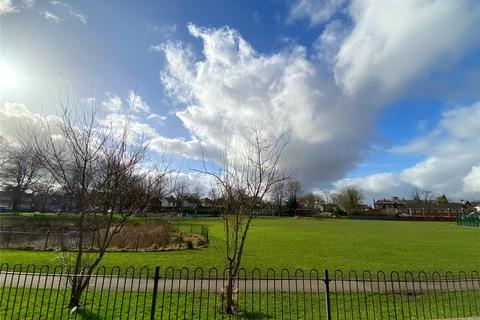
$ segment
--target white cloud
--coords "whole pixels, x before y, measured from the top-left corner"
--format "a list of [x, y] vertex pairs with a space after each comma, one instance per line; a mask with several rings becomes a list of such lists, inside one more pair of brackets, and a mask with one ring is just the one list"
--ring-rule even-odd
[[130, 90], [128, 94], [128, 98], [127, 100], [129, 105], [133, 112], [141, 112], [150, 113], [151, 111], [149, 105], [145, 102], [141, 96], [136, 94], [134, 90]]
[[59, 117], [52, 115], [42, 115], [30, 112], [24, 104], [15, 102], [5, 102], [0, 108], [0, 136], [4, 136], [14, 143], [16, 143], [23, 134], [29, 134], [30, 130], [33, 132], [40, 132], [44, 125], [48, 123], [54, 135], [61, 121]]
[[85, 106], [90, 107], [94, 107], [96, 104], [96, 98], [92, 96], [93, 97], [85, 97], [80, 99], [80, 100]]
[[[23, 103], [8, 102], [0, 106], [0, 135], [7, 138], [14, 143], [20, 138], [22, 134], [28, 134], [32, 132], [43, 133], [47, 133], [44, 129], [46, 123], [50, 127], [52, 134], [59, 134], [58, 128], [62, 125], [62, 119], [54, 115], [43, 115], [31, 112]], [[104, 128], [112, 129], [114, 133], [119, 135], [123, 133], [125, 129], [128, 129], [130, 134], [128, 143], [144, 143], [160, 136], [155, 129], [134, 115], [129, 115], [118, 113], [111, 113], [104, 116], [97, 118], [99, 124]], [[156, 146], [152, 144], [152, 148], [161, 151], [157, 142]]]
[[88, 17], [84, 14], [79, 11], [69, 4], [64, 2], [53, 0], [55, 1], [50, 1], [51, 7], [53, 9], [44, 11], [43, 14], [44, 18], [54, 21], [54, 22], [59, 23], [69, 18], [73, 18], [85, 25], [87, 25], [87, 21]]
[[396, 173], [385, 172], [368, 176], [351, 178], [345, 178], [335, 182], [333, 185], [333, 189], [329, 191], [334, 193], [346, 186], [350, 186], [354, 185], [360, 187], [367, 199], [374, 198], [398, 196], [404, 197], [409, 196], [414, 188], [414, 186], [402, 180], [400, 174]]
[[53, 13], [49, 11], [44, 11], [42, 14], [45, 19], [50, 20], [58, 24], [59, 23], [63, 20], [63, 19]]
[[[405, 90], [412, 84], [421, 84], [433, 71], [448, 72], [449, 67], [468, 54], [469, 50], [480, 44], [480, 37], [471, 31], [480, 28], [480, 4], [470, 0], [448, 1], [416, 0], [352, 0], [347, 7], [347, 1], [296, 1], [292, 7], [290, 19], [308, 18], [312, 24], [327, 23], [314, 45], [316, 59], [309, 58], [306, 48], [291, 43], [284, 50], [271, 54], [260, 54], [236, 31], [227, 27], [212, 29], [189, 25], [190, 34], [203, 42], [202, 57], [197, 57], [189, 46], [179, 42], [169, 42], [158, 45], [153, 50], [165, 52], [166, 64], [161, 73], [161, 80], [166, 92], [183, 107], [176, 114], [195, 139], [174, 141], [179, 153], [185, 154], [192, 148], [189, 143], [198, 139], [207, 145], [219, 147], [250, 127], [261, 127], [268, 137], [276, 135], [284, 129], [291, 133], [292, 143], [289, 147], [288, 158], [298, 169], [299, 178], [309, 187], [337, 179], [353, 167], [367, 147], [366, 142], [373, 126], [373, 121], [383, 105], [399, 96], [408, 95]], [[435, 189], [447, 189], [457, 194], [461, 188], [459, 182], [471, 168], [474, 157], [467, 155], [456, 164], [463, 169], [455, 170], [460, 176], [455, 182], [445, 181], [446, 175], [438, 174], [435, 180], [430, 168], [441, 167], [452, 171], [441, 149], [462, 154], [471, 147], [470, 143], [459, 142], [460, 136], [469, 134], [463, 125], [447, 129], [449, 119], [462, 113], [457, 108], [451, 115], [445, 114], [441, 124], [430, 133], [407, 146], [395, 147], [396, 151], [412, 152], [417, 142], [416, 150], [425, 154], [426, 160], [400, 174], [387, 173], [370, 181], [372, 187], [379, 179], [398, 178], [401, 183], [389, 182], [393, 189], [430, 182]], [[330, 20], [347, 11], [352, 21]], [[440, 139], [444, 142], [426, 154], [425, 150], [432, 149], [431, 139]], [[325, 64], [330, 65], [333, 75], [325, 71]], [[471, 124], [472, 118], [462, 120]], [[306, 8], [313, 8], [308, 14]]]
[[336, 55], [341, 45], [345, 39], [348, 35], [350, 30], [341, 20], [334, 20], [327, 24], [321, 34], [313, 44], [318, 59], [323, 63], [331, 68], [335, 64]]
[[[289, 131], [292, 141], [287, 154], [288, 159], [299, 168], [299, 176], [309, 188], [316, 182], [334, 179], [349, 169], [358, 158], [359, 150], [365, 146], [365, 134], [370, 122], [369, 111], [356, 108], [353, 104], [343, 100], [337, 86], [323, 75], [308, 59], [304, 47], [293, 46], [287, 50], [271, 55], [259, 54], [234, 30], [226, 27], [218, 29], [208, 29], [190, 25], [189, 29], [192, 35], [203, 40], [203, 58], [197, 61], [190, 49], [177, 42], [163, 45], [167, 64], [160, 77], [167, 93], [175, 100], [187, 106], [176, 113], [193, 137], [197, 137], [206, 145], [219, 148], [238, 137], [239, 132], [246, 132], [253, 127], [260, 128], [267, 137], [276, 136], [284, 131]], [[192, 148], [192, 141], [175, 141], [180, 154], [188, 154]]]
[[162, 136], [158, 136], [149, 141], [149, 143], [154, 150], [161, 152], [164, 150], [175, 153], [177, 155], [191, 159], [202, 159], [202, 146], [198, 141], [194, 140], [187, 140], [180, 138], [167, 138]]
[[312, 26], [315, 25], [327, 22], [338, 12], [347, 1], [348, 0], [296, 0], [290, 8], [289, 16], [288, 21], [291, 22], [302, 19], [307, 18]]
[[163, 37], [169, 38], [173, 36], [176, 33], [177, 29], [177, 24], [171, 24], [171, 25], [151, 26], [148, 27], [148, 29], [155, 32], [159, 32]]
[[470, 106], [457, 108], [444, 112], [437, 126], [427, 135], [417, 138], [407, 145], [393, 148], [392, 152], [423, 154], [427, 157], [411, 167], [405, 169], [398, 173], [384, 173], [363, 177], [342, 179], [336, 182], [335, 186], [344, 186], [350, 184], [356, 184], [363, 188], [368, 195], [375, 196], [395, 195], [404, 196], [409, 196], [412, 190], [416, 187], [429, 190], [439, 194], [445, 193], [450, 196], [458, 199], [463, 197], [478, 196], [480, 189], [480, 101]]
[[115, 132], [119, 134], [123, 134], [124, 130], [127, 128], [130, 134], [128, 143], [143, 143], [148, 141], [154, 137], [158, 136], [156, 130], [136, 117], [132, 115], [128, 115], [117, 113], [110, 113], [100, 120], [98, 121], [105, 127], [111, 129]]
[[0, 0], [0, 15], [16, 12], [19, 10], [13, 5], [12, 0]]
[[353, 30], [339, 48], [334, 68], [336, 80], [348, 94], [373, 94], [389, 98], [396, 95], [410, 83], [427, 79], [432, 72], [445, 70], [462, 56], [467, 50], [480, 44], [480, 36], [471, 30], [480, 29], [480, 2], [468, 0], [449, 0], [443, 1], [421, 0], [352, 0], [349, 10], [353, 23]]
[[102, 102], [102, 106], [112, 112], [117, 112], [121, 111], [122, 107], [122, 101], [120, 97], [114, 94], [109, 93], [111, 92], [107, 92], [105, 93], [107, 98]]
[[30, 9], [34, 8], [35, 4], [35, 0], [23, 0], [23, 5], [24, 3], [25, 8]]
[[480, 191], [480, 165], [476, 166], [474, 166], [470, 172], [463, 178], [463, 189], [465, 192], [474, 194], [478, 196], [478, 194]]
[[156, 121], [157, 124], [164, 125], [165, 121], [167, 118], [167, 116], [160, 115], [152, 112], [147, 117], [148, 120], [152, 120]]

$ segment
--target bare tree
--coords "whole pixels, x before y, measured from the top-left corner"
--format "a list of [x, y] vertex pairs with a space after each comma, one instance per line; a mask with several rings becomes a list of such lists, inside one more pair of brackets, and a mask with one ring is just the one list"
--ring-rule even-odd
[[356, 186], [352, 185], [353, 186], [348, 186], [342, 189], [336, 196], [336, 201], [339, 207], [346, 211], [349, 214], [354, 213], [359, 207], [363, 199], [363, 195], [361, 189]]
[[435, 197], [432, 191], [427, 190], [423, 190], [422, 192], [423, 198], [424, 203], [428, 203], [432, 201]]
[[183, 209], [184, 202], [188, 196], [189, 192], [189, 188], [190, 186], [187, 181], [183, 180], [177, 180], [175, 184], [173, 193], [174, 193], [176, 200], [176, 211], [179, 212]]
[[324, 202], [321, 196], [310, 192], [310, 193], [307, 194], [301, 197], [299, 201], [305, 208], [309, 210], [312, 215], [319, 213], [321, 209]]
[[175, 170], [172, 167], [172, 157], [162, 153], [162, 157], [155, 159], [155, 170], [151, 172], [147, 175], [141, 180], [142, 188], [145, 190], [147, 198], [145, 201], [145, 205], [156, 203], [161, 205], [161, 202], [164, 197], [169, 195], [173, 193], [175, 184], [174, 182], [177, 175]]
[[39, 200], [36, 205], [38, 210], [41, 212], [45, 212], [46, 210], [48, 201], [51, 196], [55, 190], [54, 185], [55, 182], [48, 171], [42, 169], [41, 173], [41, 177], [37, 181], [32, 187], [32, 188]]
[[421, 197], [422, 191], [421, 189], [417, 188], [415, 188], [412, 192], [412, 200], [416, 203], [421, 203], [422, 201]]
[[[152, 194], [160, 194], [163, 187], [164, 172], [159, 172], [154, 165], [145, 165], [148, 158], [148, 146], [142, 142], [133, 142], [129, 121], [120, 127], [108, 126], [101, 122], [94, 107], [73, 105], [67, 95], [59, 100], [63, 111], [62, 121], [52, 125], [46, 123], [41, 132], [34, 132], [28, 129], [22, 135], [22, 143], [50, 174], [58, 185], [73, 196], [75, 211], [78, 215], [76, 251], [72, 254], [65, 254], [64, 258], [65, 265], [73, 275], [69, 278], [71, 289], [69, 308], [79, 308], [82, 293], [88, 285], [92, 274], [102, 260], [113, 237], [122, 230], [129, 216], [141, 210]], [[94, 251], [90, 253], [86, 249], [91, 246]], [[82, 110], [78, 114], [74, 110]], [[90, 245], [94, 242], [95, 246]]]
[[281, 213], [284, 200], [285, 196], [285, 183], [281, 182], [272, 187], [271, 195], [272, 194], [273, 201], [276, 207], [276, 209], [279, 214]]
[[301, 191], [301, 183], [297, 180], [291, 180], [290, 182], [289, 180], [286, 188], [288, 193], [287, 207], [288, 209], [291, 213], [295, 213], [295, 212], [299, 205], [298, 201], [298, 197]]
[[10, 147], [6, 138], [2, 136], [0, 136], [0, 169], [1, 169], [7, 164], [9, 157], [10, 151]]
[[226, 248], [225, 255], [228, 274], [228, 284], [225, 290], [224, 294], [227, 301], [225, 310], [228, 315], [236, 312], [234, 293], [235, 281], [240, 267], [249, 229], [263, 203], [265, 197], [275, 185], [290, 178], [290, 174], [282, 162], [282, 155], [288, 143], [285, 133], [273, 140], [265, 139], [259, 130], [253, 130], [252, 136], [244, 136], [246, 145], [242, 147], [226, 147], [220, 165], [220, 171], [215, 171], [207, 168], [204, 162], [203, 170], [196, 170], [211, 177], [216, 183], [216, 194], [220, 194], [223, 201], [221, 208], [226, 240]]
[[288, 181], [287, 188], [288, 193], [290, 198], [296, 198], [299, 194], [302, 188], [300, 182], [296, 180], [290, 180], [292, 181]]
[[40, 171], [41, 167], [40, 163], [35, 157], [28, 153], [26, 149], [22, 147], [18, 148], [10, 148], [6, 157], [6, 162], [0, 173], [0, 177], [6, 189], [12, 193], [11, 206], [11, 211], [17, 211], [20, 203], [25, 192], [31, 188], [36, 183], [40, 176]]

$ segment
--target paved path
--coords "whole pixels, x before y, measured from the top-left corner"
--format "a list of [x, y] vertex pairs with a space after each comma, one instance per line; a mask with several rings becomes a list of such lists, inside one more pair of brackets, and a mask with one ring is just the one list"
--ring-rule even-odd
[[[443, 292], [476, 290], [480, 295], [480, 279], [467, 280], [463, 280], [403, 282], [399, 281], [359, 281], [335, 280], [330, 282], [330, 292], [375, 293], [391, 293], [418, 294], [432, 291]], [[236, 285], [241, 292], [276, 292], [321, 293], [325, 292], [325, 285], [322, 279], [239, 279]], [[0, 272], [0, 287], [52, 288], [50, 289], [65, 288], [67, 281], [67, 277], [58, 275], [47, 275], [4, 272]], [[158, 284], [158, 292], [168, 291], [179, 292], [205, 291], [220, 292], [226, 286], [227, 280], [210, 278], [160, 278]], [[153, 278], [126, 277], [105, 275], [92, 276], [88, 289], [105, 290], [152, 291], [154, 284]]]

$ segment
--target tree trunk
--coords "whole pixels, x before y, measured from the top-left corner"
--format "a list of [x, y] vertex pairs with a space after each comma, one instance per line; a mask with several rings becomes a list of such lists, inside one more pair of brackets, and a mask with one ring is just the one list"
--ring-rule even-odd
[[68, 307], [70, 309], [76, 308], [80, 308], [80, 303], [81, 297], [83, 292], [81, 282], [81, 277], [82, 276], [74, 275], [72, 281], [71, 289], [71, 293], [69, 302]]
[[236, 313], [235, 306], [234, 288], [235, 284], [235, 276], [229, 275], [227, 288], [226, 289], [226, 294], [225, 296], [227, 301], [226, 302], [226, 306], [225, 313], [229, 315], [232, 315]]
[[83, 270], [82, 269], [83, 252], [84, 224], [83, 226], [84, 218], [84, 213], [81, 211], [79, 219], [78, 228], [79, 236], [77, 246], [77, 252], [75, 260], [74, 274], [71, 283], [71, 295], [69, 305], [68, 305], [70, 309], [77, 307], [78, 309], [81, 296], [83, 291], [82, 288], [82, 278], [81, 274]]
[[20, 191], [17, 189], [15, 189], [13, 194], [12, 201], [11, 211], [14, 212], [16, 212], [18, 210], [18, 206], [20, 202], [21, 198], [21, 191]]
[[237, 275], [237, 269], [235, 265], [235, 260], [231, 260], [229, 263], [228, 270], [228, 282], [227, 286], [224, 290], [224, 297], [226, 301], [225, 312], [226, 314], [231, 315], [235, 314], [237, 310], [236, 311], [235, 294], [234, 296], [235, 291], [234, 286], [235, 288], [235, 279]]
[[42, 204], [41, 207], [40, 212], [42, 212], [42, 213], [46, 211], [46, 207], [48, 196], [46, 193], [43, 198]]

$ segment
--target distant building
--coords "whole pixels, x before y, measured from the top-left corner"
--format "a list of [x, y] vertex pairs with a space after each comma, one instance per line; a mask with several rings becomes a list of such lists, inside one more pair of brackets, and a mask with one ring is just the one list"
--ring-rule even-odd
[[400, 199], [396, 197], [391, 198], [393, 199], [388, 199], [378, 200], [374, 202], [374, 208], [377, 209], [394, 209], [403, 207], [407, 205], [409, 201], [402, 199]]
[[204, 208], [210, 208], [214, 207], [214, 201], [208, 198], [204, 198], [200, 199], [200, 206]]
[[384, 199], [375, 201], [374, 205], [375, 209], [383, 209], [392, 211], [396, 214], [407, 214], [411, 216], [424, 217], [442, 217], [449, 218], [454, 217], [460, 214], [471, 212], [473, 210], [473, 206], [470, 202], [459, 203], [455, 202], [439, 203], [435, 201], [423, 201], [417, 202], [417, 201], [401, 199], [395, 197], [391, 199]]
[[177, 202], [175, 197], [171, 196], [167, 197], [165, 197], [161, 199], [161, 203], [162, 209], [167, 210], [174, 210], [177, 206]]
[[[12, 208], [13, 201], [14, 195], [14, 191], [0, 191], [0, 211], [10, 211]], [[20, 201], [17, 205], [17, 211], [30, 211], [33, 209], [34, 199], [34, 194], [32, 193], [23, 193], [21, 197], [20, 196]]]

